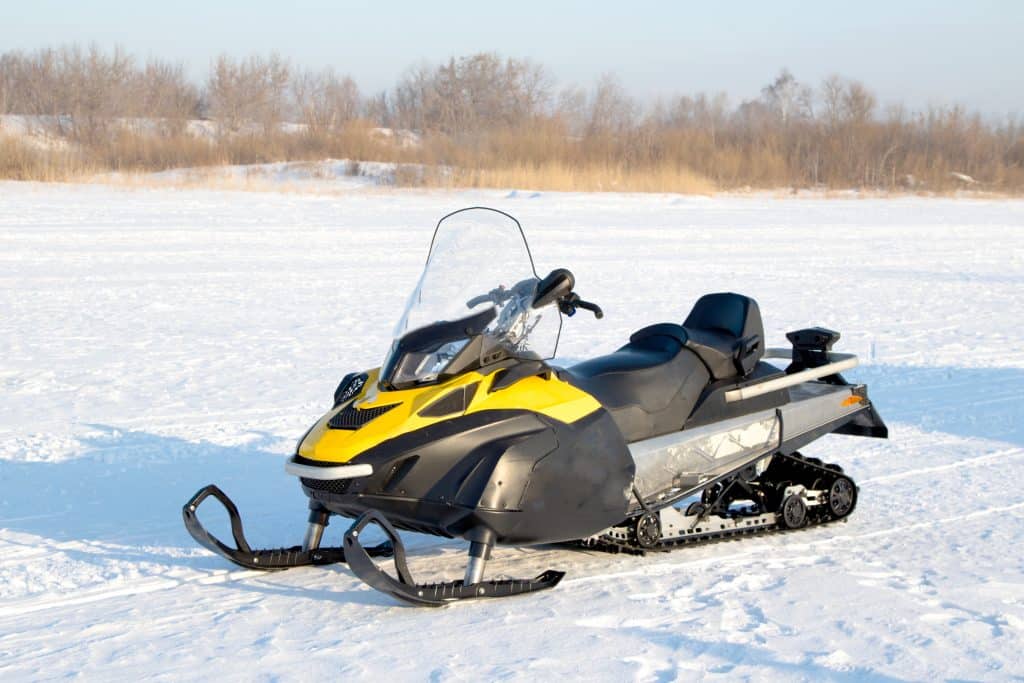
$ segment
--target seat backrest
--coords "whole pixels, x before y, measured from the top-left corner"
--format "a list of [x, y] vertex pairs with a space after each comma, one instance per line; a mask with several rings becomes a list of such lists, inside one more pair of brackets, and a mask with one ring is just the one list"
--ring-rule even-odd
[[741, 339], [756, 334], [763, 338], [763, 326], [758, 305], [755, 300], [739, 294], [729, 292], [706, 294], [698, 300], [682, 326], [692, 329], [704, 329], [727, 334], [737, 339]]

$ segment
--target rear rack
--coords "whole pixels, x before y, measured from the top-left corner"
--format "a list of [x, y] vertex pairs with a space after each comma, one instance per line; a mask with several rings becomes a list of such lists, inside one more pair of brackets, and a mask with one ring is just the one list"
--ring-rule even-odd
[[832, 383], [847, 384], [837, 373], [858, 366], [858, 359], [854, 354], [833, 352], [829, 349], [840, 337], [839, 332], [818, 327], [791, 332], [786, 335], [793, 345], [792, 349], [778, 348], [768, 348], [765, 352], [764, 359], [788, 359], [792, 362], [786, 370], [786, 376], [724, 392], [725, 403], [731, 403], [756, 397], [774, 391], [795, 386], [802, 383], [834, 376]]

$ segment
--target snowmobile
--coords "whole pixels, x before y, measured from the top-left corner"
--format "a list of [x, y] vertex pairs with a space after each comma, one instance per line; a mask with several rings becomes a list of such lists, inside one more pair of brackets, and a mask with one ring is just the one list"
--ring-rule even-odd
[[[203, 487], [182, 508], [186, 529], [203, 546], [243, 567], [268, 570], [345, 561], [365, 583], [409, 604], [436, 606], [463, 599], [506, 597], [555, 587], [565, 573], [552, 570], [530, 579], [484, 579], [485, 566], [495, 545], [571, 544], [617, 552], [646, 553], [742, 534], [793, 529], [845, 519], [856, 507], [858, 488], [840, 466], [802, 455], [799, 450], [827, 433], [886, 438], [887, 429], [861, 384], [850, 384], [840, 373], [857, 365], [856, 356], [831, 351], [840, 334], [820, 327], [789, 332], [789, 348], [766, 348], [758, 303], [735, 292], [702, 296], [682, 323], [664, 322], [639, 329], [618, 351], [562, 368], [552, 363], [564, 317], [585, 309], [601, 319], [602, 308], [579, 297], [572, 272], [561, 267], [540, 279], [522, 229], [514, 217], [494, 209], [474, 207], [446, 215], [436, 227], [424, 269], [397, 327], [381, 367], [345, 375], [334, 394], [333, 407], [304, 434], [284, 470], [297, 477], [311, 509], [302, 546], [254, 551], [247, 542], [237, 507], [217, 486]], [[399, 529], [469, 541], [468, 563], [462, 580], [417, 585], [408, 567]], [[201, 524], [196, 510], [209, 497], [221, 501], [230, 520], [234, 546], [220, 541]], [[339, 548], [322, 546], [325, 527], [332, 515], [354, 519]], [[361, 538], [369, 526], [379, 527], [388, 541], [367, 548]], [[393, 557], [394, 576], [373, 558]], [[766, 361], [786, 361], [785, 369]]]

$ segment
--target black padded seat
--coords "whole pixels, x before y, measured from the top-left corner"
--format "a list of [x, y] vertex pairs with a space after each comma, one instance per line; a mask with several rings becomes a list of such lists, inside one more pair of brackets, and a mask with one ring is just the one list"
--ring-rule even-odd
[[684, 348], [687, 332], [677, 324], [663, 323], [645, 328], [632, 335], [630, 342], [614, 353], [585, 361], [568, 369], [567, 379], [595, 397], [611, 415], [628, 443], [681, 429], [710, 377], [704, 365], [695, 354]]
[[696, 303], [683, 324], [686, 334], [685, 346], [697, 354], [717, 381], [748, 374], [764, 355], [763, 326], [758, 305], [752, 298], [733, 293], [715, 293], [702, 296]]
[[611, 415], [629, 443], [682, 429], [705, 388], [710, 382], [749, 375], [763, 355], [763, 328], [757, 302], [747, 297], [730, 292], [701, 296], [682, 326], [672, 323], [662, 323], [643, 328], [632, 335], [628, 343], [614, 353], [584, 361], [564, 371], [564, 378], [595, 397]]

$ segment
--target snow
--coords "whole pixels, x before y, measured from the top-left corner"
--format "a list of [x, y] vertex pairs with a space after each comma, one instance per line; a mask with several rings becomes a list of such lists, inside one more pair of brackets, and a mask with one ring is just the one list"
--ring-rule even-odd
[[[133, 174], [111, 173], [98, 176], [97, 180], [114, 184], [119, 182], [142, 183], [153, 186], [177, 186], [198, 184], [204, 187], [215, 186], [231, 189], [271, 189], [277, 191], [301, 190], [307, 192], [322, 193], [351, 190], [382, 185], [393, 185], [399, 164], [387, 162], [372, 162], [347, 159], [328, 159], [314, 162], [272, 162], [274, 163], [181, 168], [149, 173]], [[402, 167], [422, 173], [422, 165], [403, 164]]]
[[[1024, 478], [1024, 342], [1019, 313], [1024, 282], [1024, 202], [1008, 200], [856, 199], [403, 191], [369, 189], [330, 195], [0, 183], [0, 679], [309, 679], [316, 675], [399, 680], [551, 680], [567, 676], [601, 680], [857, 680], [1012, 679], [1024, 676], [1024, 497], [1014, 484]], [[722, 289], [751, 293], [761, 304], [769, 345], [783, 345], [786, 330], [820, 323], [844, 332], [837, 349], [860, 353], [863, 365], [847, 375], [866, 382], [893, 435], [889, 442], [830, 435], [804, 452], [843, 465], [861, 486], [860, 504], [848, 523], [640, 557], [550, 548], [499, 548], [488, 575], [533, 576], [550, 567], [569, 572], [556, 590], [506, 601], [466, 603], [434, 611], [403, 607], [360, 583], [342, 565], [269, 574], [238, 570], [194, 544], [181, 525], [180, 506], [199, 486], [216, 481], [239, 503], [254, 545], [298, 543], [305, 524], [305, 498], [282, 464], [307, 426], [326, 408], [339, 377], [380, 362], [395, 317], [419, 273], [436, 219], [457, 207], [492, 204], [521, 218], [540, 271], [563, 265], [575, 271], [580, 293], [605, 307], [604, 321], [581, 314], [565, 323], [560, 354], [565, 363], [615, 349], [639, 325], [682, 318], [699, 294]], [[465, 543], [408, 534], [411, 571], [424, 580], [461, 577]], [[326, 535], [336, 544], [346, 524], [337, 519]]]
[[[36, 115], [0, 114], [0, 134], [22, 139], [41, 148], [62, 148], [68, 146], [68, 141], [60, 137], [59, 132], [73, 128], [75, 119], [70, 115]], [[184, 122], [183, 130], [192, 137], [211, 140], [228, 135], [240, 135], [257, 134], [263, 131], [263, 125], [252, 121], [242, 123], [233, 132], [212, 119], [191, 119]], [[374, 140], [391, 142], [400, 149], [415, 149], [422, 145], [420, 135], [411, 130], [382, 127], [372, 127], [366, 130]], [[138, 133], [155, 133], [165, 128], [176, 129], [180, 122], [160, 118], [121, 117], [110, 120], [113, 124], [121, 129]], [[309, 131], [309, 126], [305, 123], [283, 121], [276, 126], [280, 132], [295, 135], [303, 134]]]
[[[319, 161], [283, 162], [255, 164], [176, 168], [157, 172], [111, 172], [99, 174], [88, 180], [102, 184], [172, 188], [197, 187], [208, 189], [289, 192], [324, 194], [346, 193], [356, 190], [395, 186], [398, 172], [406, 173], [410, 177], [425, 174], [427, 167], [421, 164], [372, 161], [360, 161], [349, 159], [324, 159]], [[442, 166], [433, 169], [446, 174], [450, 169]]]

